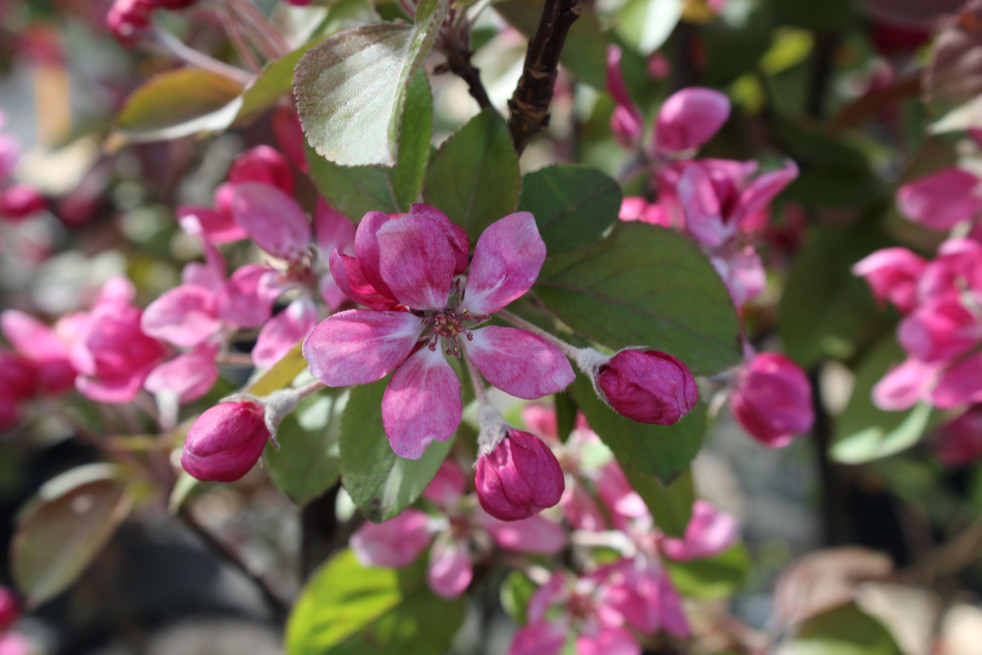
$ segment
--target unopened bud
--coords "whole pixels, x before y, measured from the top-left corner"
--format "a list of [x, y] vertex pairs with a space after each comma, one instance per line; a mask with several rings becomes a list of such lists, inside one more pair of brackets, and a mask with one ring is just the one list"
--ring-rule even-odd
[[665, 353], [653, 350], [626, 349], [619, 352], [595, 369], [595, 386], [599, 395], [615, 411], [628, 418], [642, 423], [668, 425], [674, 424], [690, 411], [698, 400], [698, 386], [686, 365], [678, 359]]
[[197, 479], [207, 481], [230, 482], [240, 479], [257, 463], [270, 436], [270, 431], [266, 424], [263, 405], [250, 401], [220, 403], [204, 412], [190, 428], [181, 459], [182, 467]]
[[148, 0], [115, 0], [107, 15], [106, 19], [108, 28], [115, 38], [125, 47], [131, 47], [135, 45], [137, 40], [150, 29], [151, 17], [154, 7]]
[[506, 521], [513, 521], [527, 518], [558, 503], [565, 488], [563, 472], [557, 459], [548, 446], [532, 434], [512, 428], [507, 430], [505, 437], [489, 452], [481, 454], [477, 462], [475, 482], [479, 501], [484, 510], [496, 518]]
[[787, 445], [795, 435], [809, 432], [815, 419], [811, 397], [811, 386], [804, 372], [790, 358], [778, 353], [761, 353], [749, 361], [737, 375], [730, 402], [733, 415], [746, 431], [765, 446], [780, 447]]

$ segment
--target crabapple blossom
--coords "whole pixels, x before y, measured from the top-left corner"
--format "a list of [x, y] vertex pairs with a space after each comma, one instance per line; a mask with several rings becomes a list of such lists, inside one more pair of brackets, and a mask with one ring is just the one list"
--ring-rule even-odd
[[814, 419], [814, 411], [811, 398], [811, 386], [803, 370], [788, 357], [779, 353], [760, 353], [745, 363], [736, 376], [730, 402], [731, 409], [735, 418], [750, 435], [764, 445], [773, 448], [787, 446], [796, 434], [804, 434], [811, 430]]
[[[304, 341], [303, 352], [313, 376], [332, 387], [371, 383], [394, 372], [382, 399], [382, 423], [394, 451], [403, 458], [418, 459], [432, 441], [445, 441], [455, 432], [461, 417], [460, 381], [445, 356], [467, 356], [489, 383], [510, 394], [531, 400], [562, 390], [575, 379], [572, 369], [561, 350], [540, 336], [521, 329], [495, 326], [477, 327], [531, 288], [545, 259], [545, 247], [530, 213], [514, 213], [491, 224], [479, 238], [468, 270], [468, 242], [465, 232], [435, 208], [417, 203], [408, 214], [368, 213], [357, 227], [352, 255], [338, 249], [331, 256], [331, 270], [338, 285], [350, 298], [370, 308], [338, 312], [320, 323]], [[457, 276], [467, 270], [466, 280]]]
[[242, 478], [258, 461], [271, 435], [264, 418], [265, 410], [261, 404], [249, 401], [221, 403], [205, 411], [190, 427], [181, 458], [182, 468], [196, 478], [205, 481], [231, 482]]
[[918, 282], [927, 265], [925, 260], [906, 248], [895, 247], [876, 251], [854, 265], [852, 270], [854, 274], [865, 278], [878, 302], [889, 301], [901, 312], [906, 313], [916, 307]]
[[53, 329], [25, 313], [15, 310], [5, 310], [0, 315], [0, 331], [13, 347], [18, 355], [31, 363], [34, 367], [37, 373], [39, 391], [46, 394], [57, 394], [62, 393], [74, 387], [76, 373], [70, 362], [70, 344], [65, 334], [59, 334], [59, 323]]
[[698, 400], [698, 388], [692, 375], [684, 363], [671, 355], [650, 349], [623, 349], [596, 369], [595, 386], [602, 399], [612, 408], [623, 416], [642, 423], [668, 425], [676, 423], [694, 407]]
[[901, 213], [910, 220], [936, 230], [949, 230], [958, 223], [976, 216], [982, 207], [982, 197], [979, 192], [979, 179], [973, 174], [958, 168], [947, 168], [916, 180], [901, 187], [897, 193], [897, 204]]

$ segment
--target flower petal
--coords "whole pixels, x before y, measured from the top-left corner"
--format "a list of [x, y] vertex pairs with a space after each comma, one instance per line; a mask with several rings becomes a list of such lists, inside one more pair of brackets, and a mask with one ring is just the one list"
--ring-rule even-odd
[[232, 213], [236, 223], [245, 229], [260, 248], [274, 257], [287, 260], [296, 259], [307, 249], [311, 241], [311, 227], [306, 215], [296, 200], [274, 187], [266, 184], [253, 182], [236, 185], [232, 208]]
[[566, 532], [560, 525], [538, 514], [526, 519], [514, 521], [501, 521], [481, 510], [476, 510], [476, 517], [500, 547], [516, 552], [540, 554], [556, 554], [566, 545]]
[[978, 196], [979, 179], [973, 174], [957, 168], [950, 167], [918, 179], [901, 187], [897, 193], [898, 210], [907, 218], [932, 229], [947, 231], [963, 220], [973, 217], [982, 209], [982, 197]]
[[735, 231], [735, 226], [728, 225], [724, 220], [722, 207], [711, 177], [700, 163], [694, 163], [686, 167], [678, 182], [677, 189], [678, 197], [683, 209], [687, 229], [701, 244], [711, 248], [717, 247], [727, 240]]
[[378, 524], [366, 523], [353, 534], [350, 540], [350, 546], [360, 563], [365, 566], [400, 568], [410, 565], [425, 550], [431, 539], [431, 534], [427, 526], [428, 518], [424, 512], [410, 507], [391, 520]]
[[265, 324], [259, 333], [256, 344], [252, 352], [252, 361], [258, 368], [270, 368], [280, 360], [286, 353], [311, 332], [317, 323], [317, 309], [310, 299], [302, 297], [293, 301], [282, 311]]
[[395, 372], [384, 393], [381, 409], [384, 429], [395, 454], [408, 459], [419, 459], [429, 444], [435, 441], [445, 441], [451, 437], [458, 426], [462, 415], [460, 384], [456, 374], [439, 348], [434, 351], [424, 346], [406, 360]]
[[142, 316], [141, 325], [143, 332], [152, 337], [163, 340], [182, 347], [193, 347], [215, 335], [221, 329], [221, 323], [217, 316], [215, 294], [208, 289], [195, 285], [181, 285], [165, 293], [147, 307]]
[[380, 254], [377, 233], [379, 229], [397, 215], [389, 215], [380, 211], [373, 211], [365, 214], [356, 229], [354, 247], [358, 263], [365, 280], [380, 293], [391, 297], [392, 293], [382, 278], [380, 271]]
[[431, 589], [440, 596], [447, 599], [456, 598], [466, 590], [473, 577], [472, 563], [466, 542], [450, 538], [448, 533], [438, 538], [431, 551], [427, 580]]
[[206, 344], [189, 353], [182, 354], [156, 367], [145, 380], [144, 387], [152, 393], [171, 392], [177, 395], [181, 404], [189, 403], [202, 397], [210, 390], [217, 380], [219, 374], [215, 359], [218, 349], [217, 344]]
[[332, 315], [317, 325], [303, 343], [302, 351], [312, 374], [329, 386], [336, 387], [370, 383], [382, 378], [405, 361], [411, 353], [424, 326], [420, 318], [407, 312], [366, 310], [349, 310]]
[[662, 551], [675, 561], [687, 561], [693, 559], [711, 557], [720, 553], [732, 546], [739, 536], [739, 525], [732, 515], [720, 511], [710, 503], [701, 499], [695, 501], [691, 518], [683, 539], [667, 538], [662, 542]]
[[730, 103], [727, 95], [711, 89], [696, 87], [682, 89], [670, 96], [661, 107], [656, 121], [655, 146], [658, 150], [669, 153], [675, 153], [699, 147], [712, 138], [728, 119], [730, 114]]
[[248, 234], [244, 228], [237, 224], [230, 213], [201, 206], [189, 206], [178, 206], [177, 213], [178, 221], [182, 229], [189, 234], [199, 237], [212, 244], [220, 244], [236, 242], [247, 238]]
[[277, 272], [265, 266], [257, 265], [247, 265], [238, 269], [222, 287], [217, 296], [217, 307], [218, 313], [224, 323], [238, 328], [249, 329], [262, 326], [271, 316], [273, 303], [282, 292], [284, 287]]
[[544, 622], [540, 623], [530, 623], [517, 630], [507, 655], [559, 655], [567, 640], [567, 628], [562, 622]]
[[793, 161], [787, 160], [784, 168], [762, 174], [753, 180], [740, 194], [738, 207], [730, 219], [731, 224], [738, 226], [747, 218], [762, 210], [787, 186], [798, 177], [799, 170]]
[[391, 295], [387, 288], [385, 292], [379, 291], [366, 277], [358, 259], [335, 250], [330, 254], [329, 265], [332, 277], [340, 290], [351, 299], [368, 307], [381, 310], [392, 308], [398, 303]]
[[565, 389], [575, 378], [575, 374], [569, 362], [559, 349], [538, 336], [521, 329], [495, 326], [491, 326], [471, 331], [469, 339], [461, 341], [468, 355], [489, 383], [511, 395], [526, 399], [536, 399]]
[[519, 212], [507, 216], [491, 224], [479, 237], [467, 281], [462, 306], [473, 314], [484, 315], [496, 312], [526, 293], [535, 282], [546, 257], [546, 247], [540, 236], [532, 214], [528, 212]]
[[381, 227], [376, 234], [380, 257], [380, 275], [397, 300], [414, 309], [443, 309], [448, 301], [456, 260], [454, 253], [444, 236], [444, 231], [430, 219], [425, 217], [409, 216], [396, 220], [390, 220]]

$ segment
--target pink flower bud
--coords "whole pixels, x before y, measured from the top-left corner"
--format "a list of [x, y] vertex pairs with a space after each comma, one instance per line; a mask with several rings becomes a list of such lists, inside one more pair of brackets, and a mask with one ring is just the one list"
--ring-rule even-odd
[[814, 414], [811, 397], [811, 386], [805, 374], [797, 364], [787, 357], [778, 353], [762, 353], [753, 358], [738, 374], [731, 398], [731, 409], [736, 419], [751, 436], [767, 447], [783, 447], [789, 443], [794, 435], [806, 433], [811, 429], [814, 419]]
[[0, 395], [15, 401], [21, 401], [29, 399], [35, 395], [38, 390], [38, 373], [37, 368], [32, 362], [17, 354], [4, 350], [0, 350]]
[[199, 480], [225, 482], [235, 481], [244, 476], [258, 461], [271, 434], [265, 423], [263, 406], [252, 401], [222, 403], [204, 412], [190, 428], [180, 463], [186, 471]]
[[107, 15], [106, 19], [108, 28], [115, 38], [125, 47], [133, 47], [140, 36], [150, 28], [151, 15], [155, 7], [147, 0], [116, 0]]
[[530, 433], [509, 428], [505, 438], [489, 453], [480, 455], [477, 463], [475, 482], [480, 504], [489, 514], [503, 521], [513, 521], [533, 516], [543, 509], [557, 505], [565, 489], [563, 472], [554, 454], [543, 442]]
[[597, 369], [595, 386], [604, 401], [613, 409], [625, 417], [642, 423], [668, 425], [674, 424], [690, 411], [698, 400], [698, 390], [695, 380], [686, 365], [678, 359], [665, 353], [653, 350], [626, 349], [617, 353]]
[[47, 201], [35, 188], [25, 184], [17, 184], [7, 188], [0, 193], [0, 217], [16, 220], [21, 220], [44, 210], [47, 206]]
[[260, 145], [249, 150], [238, 156], [230, 167], [227, 178], [229, 183], [238, 184], [249, 182], [258, 182], [267, 184], [275, 187], [289, 195], [293, 193], [295, 181], [288, 159], [282, 154], [270, 146]]
[[20, 606], [12, 590], [7, 587], [0, 586], [0, 632], [4, 632], [16, 624], [20, 617]]

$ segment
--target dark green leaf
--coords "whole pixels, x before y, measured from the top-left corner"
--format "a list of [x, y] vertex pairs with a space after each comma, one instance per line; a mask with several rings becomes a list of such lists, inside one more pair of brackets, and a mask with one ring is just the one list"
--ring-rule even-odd
[[394, 166], [396, 161], [400, 122], [411, 80], [430, 50], [445, 15], [448, 0], [422, 0], [418, 5], [415, 26], [392, 23], [379, 23], [350, 29], [331, 36], [307, 52], [297, 64], [295, 91], [300, 117], [308, 140], [318, 153], [333, 162], [344, 166], [377, 165]]
[[705, 406], [699, 403], [689, 415], [673, 426], [663, 426], [642, 424], [622, 416], [607, 407], [597, 396], [589, 380], [581, 374], [566, 391], [571, 394], [592, 428], [612, 451], [620, 462], [629, 462], [639, 473], [655, 476], [668, 485], [687, 468], [699, 450], [705, 425]]
[[340, 419], [347, 399], [345, 393], [330, 389], [304, 399], [294, 412], [284, 418], [277, 431], [278, 450], [270, 444], [265, 449], [264, 457], [270, 476], [279, 489], [288, 495], [297, 505], [302, 505], [317, 497], [337, 482], [340, 474], [340, 456], [339, 447]]
[[557, 419], [557, 427], [560, 440], [564, 443], [568, 440], [571, 433], [575, 427], [577, 414], [579, 410], [573, 398], [569, 394], [561, 393], [554, 395], [555, 408]]
[[493, 222], [514, 211], [520, 196], [522, 183], [517, 156], [505, 120], [492, 109], [486, 109], [472, 119], [442, 144], [430, 164], [423, 187], [424, 200], [443, 211], [451, 220], [465, 228], [473, 244], [484, 229]]
[[420, 496], [434, 476], [448, 453], [454, 439], [431, 444], [419, 460], [403, 459], [394, 453], [383, 430], [381, 414], [381, 402], [388, 377], [378, 382], [352, 388], [342, 416], [340, 440], [342, 483], [355, 503], [371, 521], [380, 522], [393, 518]]
[[183, 68], [156, 75], [148, 80], [128, 97], [116, 120], [111, 141], [114, 146], [129, 142], [141, 142], [174, 139], [202, 132], [223, 130], [231, 124], [242, 103], [240, 96], [244, 89], [241, 84], [219, 74], [196, 68]]
[[675, 586], [683, 596], [701, 599], [714, 599], [725, 598], [737, 592], [744, 583], [751, 567], [751, 563], [745, 548], [738, 544], [713, 557], [693, 560], [686, 562], [676, 562], [666, 558], [663, 561]]
[[649, 510], [657, 527], [668, 536], [683, 537], [690, 521], [695, 497], [695, 492], [691, 469], [678, 476], [668, 485], [663, 484], [658, 478], [640, 473], [628, 462], [621, 461], [620, 465], [627, 479], [636, 492], [641, 496]]
[[54, 598], [75, 581], [104, 546], [131, 508], [133, 498], [127, 486], [120, 478], [118, 468], [107, 464], [93, 464], [70, 470], [46, 483], [19, 515], [12, 545], [11, 561], [13, 578], [32, 606]]
[[576, 332], [613, 349], [644, 344], [678, 357], [697, 375], [713, 374], [740, 362], [739, 323], [732, 302], [720, 278], [707, 259], [690, 239], [671, 230], [640, 223], [620, 223], [611, 235], [588, 249], [548, 258], [534, 288], [537, 295], [554, 314]]
[[821, 614], [808, 620], [800, 627], [797, 637], [781, 650], [788, 655], [902, 655], [903, 652], [887, 629], [876, 619], [862, 611], [852, 603]]
[[780, 24], [820, 31], [840, 30], [858, 18], [857, 10], [854, 6], [854, 0], [826, 0], [822, 2], [788, 2], [784, 0], [770, 0], [770, 4], [773, 9], [776, 21]]
[[539, 587], [521, 571], [511, 571], [505, 578], [501, 586], [501, 604], [515, 623], [522, 627], [527, 621], [527, 607], [532, 597]]
[[617, 221], [622, 198], [619, 187], [615, 181], [598, 170], [589, 167], [567, 164], [561, 164], [540, 169], [524, 176], [518, 209], [533, 214], [550, 256], [574, 251], [590, 246], [600, 239]]
[[362, 567], [349, 549], [337, 555], [315, 573], [302, 592], [288, 621], [286, 633], [286, 650], [291, 655], [444, 655], [463, 620], [466, 608], [464, 599], [446, 600], [435, 596], [426, 586], [424, 569], [420, 564], [401, 570]]
[[376, 210], [394, 213], [408, 210], [410, 205], [418, 200], [430, 152], [430, 143], [433, 127], [432, 97], [425, 73], [419, 72], [414, 78], [409, 88], [403, 119], [403, 130], [398, 146], [397, 162], [394, 168], [379, 166], [346, 167], [330, 162], [308, 147], [307, 156], [311, 176], [323, 196], [333, 207], [353, 220], [360, 220], [365, 213]]
[[886, 245], [885, 238], [874, 228], [855, 226], [829, 226], [813, 229], [793, 264], [779, 306], [779, 328], [785, 352], [801, 366], [808, 369], [826, 356], [845, 359], [854, 355], [878, 333], [885, 330], [885, 316], [876, 306], [864, 281], [852, 274], [851, 267], [870, 252]]

